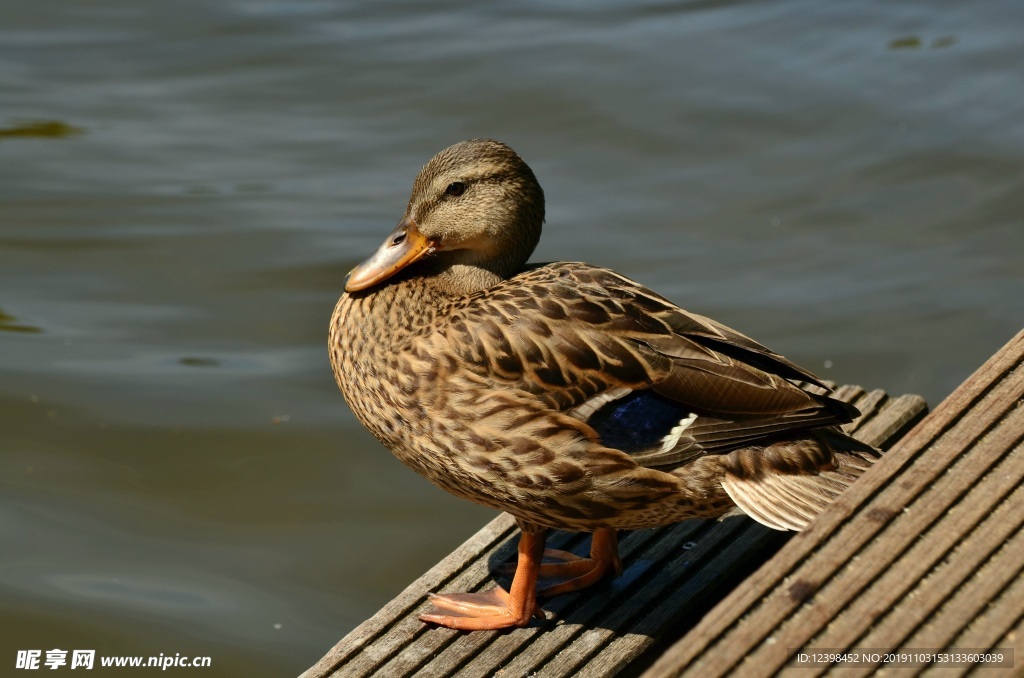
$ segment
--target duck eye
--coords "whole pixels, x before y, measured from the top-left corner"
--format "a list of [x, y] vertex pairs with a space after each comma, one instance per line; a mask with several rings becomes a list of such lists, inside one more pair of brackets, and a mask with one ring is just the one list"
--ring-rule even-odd
[[463, 194], [466, 187], [464, 183], [459, 181], [457, 181], [448, 185], [445, 191], [446, 195], [453, 196], [459, 196]]

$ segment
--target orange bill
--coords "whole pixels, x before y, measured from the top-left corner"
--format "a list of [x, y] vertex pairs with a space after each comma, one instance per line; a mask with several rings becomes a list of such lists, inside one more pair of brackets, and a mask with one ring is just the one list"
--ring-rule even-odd
[[374, 254], [359, 264], [350, 272], [345, 288], [348, 293], [366, 289], [387, 279], [435, 249], [436, 243], [428, 239], [420, 233], [415, 222], [407, 216], [401, 221]]

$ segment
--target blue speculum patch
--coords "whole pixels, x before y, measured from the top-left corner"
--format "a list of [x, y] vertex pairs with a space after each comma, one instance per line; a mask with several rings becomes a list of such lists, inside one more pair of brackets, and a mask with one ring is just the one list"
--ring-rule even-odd
[[664, 437], [689, 414], [688, 410], [675, 401], [649, 390], [632, 392], [599, 408], [588, 420], [588, 424], [598, 432], [604, 445], [630, 453], [643, 451], [660, 445]]

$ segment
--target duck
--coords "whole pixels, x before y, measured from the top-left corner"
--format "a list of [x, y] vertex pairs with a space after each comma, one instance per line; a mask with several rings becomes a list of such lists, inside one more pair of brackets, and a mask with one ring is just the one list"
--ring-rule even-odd
[[[682, 308], [639, 283], [609, 269], [578, 262], [527, 263], [540, 238], [545, 216], [544, 193], [533, 171], [511, 147], [494, 139], [471, 139], [445, 148], [426, 163], [416, 176], [404, 215], [377, 250], [350, 271], [330, 321], [328, 348], [336, 383], [356, 418], [403, 463], [451, 494], [512, 515], [521, 531], [511, 585], [477, 593], [431, 593], [421, 621], [464, 631], [522, 627], [543, 616], [540, 599], [582, 589], [623, 572], [617, 545], [618, 531], [661, 526], [687, 520], [744, 514], [774, 530], [801, 530], [878, 459], [879, 452], [845, 435], [840, 428], [860, 415], [856, 408], [834, 397], [826, 384], [810, 372], [728, 326]], [[591, 533], [589, 557], [544, 548], [550, 529]]]

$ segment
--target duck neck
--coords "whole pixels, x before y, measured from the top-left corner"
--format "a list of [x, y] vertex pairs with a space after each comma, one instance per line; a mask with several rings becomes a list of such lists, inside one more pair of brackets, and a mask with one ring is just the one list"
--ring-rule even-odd
[[439, 296], [450, 299], [456, 299], [474, 294], [493, 287], [509, 276], [500, 273], [485, 267], [474, 265], [457, 263], [449, 265], [420, 279], [423, 284], [434, 289]]
[[509, 278], [522, 269], [523, 264], [533, 247], [520, 252], [518, 247], [503, 256], [484, 256], [469, 250], [458, 250], [451, 252], [441, 252], [422, 260], [409, 272], [411, 276], [421, 277], [424, 285], [434, 287], [439, 295], [452, 299], [464, 297], [486, 290]]
[[389, 340], [400, 341], [431, 326], [462, 299], [495, 286], [513, 274], [504, 272], [504, 267], [446, 261], [439, 258], [420, 262], [399, 273], [382, 285], [363, 292], [358, 292], [347, 295], [364, 314], [376, 316], [390, 328]]

